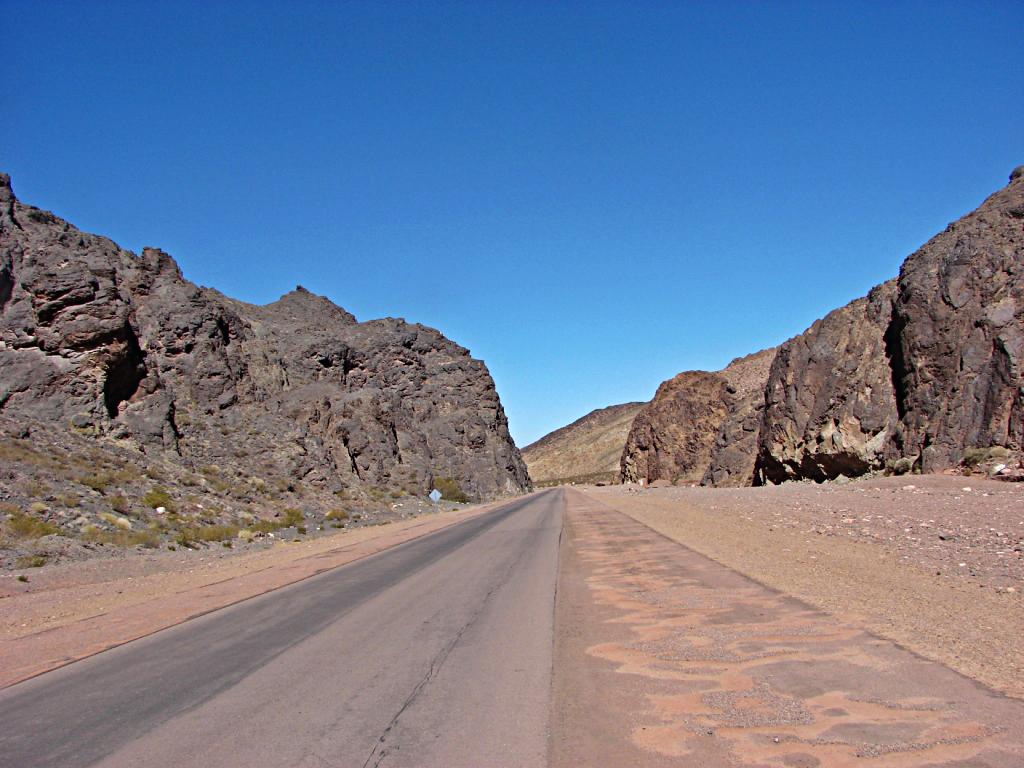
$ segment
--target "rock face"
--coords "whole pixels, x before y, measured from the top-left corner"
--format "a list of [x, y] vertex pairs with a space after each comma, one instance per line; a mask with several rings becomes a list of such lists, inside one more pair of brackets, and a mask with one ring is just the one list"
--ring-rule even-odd
[[757, 450], [758, 481], [777, 483], [797, 478], [821, 481], [843, 475], [850, 477], [883, 468], [887, 459], [894, 457], [892, 441], [898, 417], [885, 338], [892, 312], [896, 284], [894, 279], [872, 290], [868, 297], [857, 300], [814, 323], [807, 331], [782, 345], [770, 370]]
[[721, 485], [777, 483], [789, 480], [827, 480], [879, 470], [907, 471], [913, 468], [930, 472], [958, 465], [966, 456], [999, 448], [1014, 452], [1024, 448], [1024, 166], [1012, 172], [1009, 185], [988, 198], [978, 209], [957, 221], [905, 260], [899, 278], [875, 287], [868, 296], [836, 310], [759, 362], [774, 358], [760, 391], [753, 374], [746, 377], [751, 389], [723, 388], [726, 373], [687, 372], [662, 385], [653, 402], [637, 415], [621, 461], [622, 480], [666, 480]]
[[437, 331], [393, 318], [359, 323], [350, 313], [301, 288], [262, 308], [235, 301], [184, 280], [171, 256], [152, 248], [136, 256], [107, 239], [81, 232], [53, 215], [15, 200], [7, 175], [0, 175], [0, 411], [6, 418], [55, 424], [133, 446], [144, 452], [167, 451], [194, 465], [226, 463], [330, 490], [387, 487], [425, 494], [437, 477], [456, 482], [469, 497], [484, 499], [529, 488], [528, 473], [509, 435], [505, 415], [486, 366]]
[[856, 475], [885, 467], [937, 471], [960, 463], [968, 449], [1005, 448], [1018, 451], [1024, 443], [1024, 171], [1016, 169], [1007, 187], [992, 195], [976, 210], [954, 223], [905, 260], [899, 278], [874, 289], [869, 296], [835, 312], [783, 346], [772, 370], [759, 440], [756, 482], [779, 482], [789, 479], [821, 480]]
[[740, 487], [750, 485], [754, 472], [757, 442], [765, 399], [764, 390], [770, 367], [777, 353], [777, 348], [770, 348], [735, 360], [720, 373], [727, 381], [727, 417], [723, 422], [716, 437], [708, 467], [701, 480], [701, 484], [722, 487]]
[[673, 483], [717, 482], [724, 485], [749, 484], [753, 468], [751, 447], [756, 437], [754, 413], [763, 397], [764, 382], [774, 350], [766, 350], [734, 361], [725, 370], [717, 372], [689, 371], [680, 374], [660, 386], [653, 400], [640, 411], [633, 423], [622, 454], [620, 478], [623, 482], [645, 482], [667, 481]]
[[925, 472], [957, 464], [967, 448], [997, 446], [1019, 449], [1024, 446], [1024, 165], [1013, 172], [1008, 186], [989, 197], [977, 210], [949, 226], [906, 260], [901, 270], [890, 332], [894, 379], [902, 430], [898, 444], [902, 453], [918, 462]]
[[626, 403], [593, 411], [578, 420], [547, 435], [523, 449], [522, 454], [532, 480], [538, 483], [554, 483], [560, 481], [600, 482], [613, 480], [618, 476], [619, 462], [627, 435], [634, 418], [643, 405], [642, 403]]

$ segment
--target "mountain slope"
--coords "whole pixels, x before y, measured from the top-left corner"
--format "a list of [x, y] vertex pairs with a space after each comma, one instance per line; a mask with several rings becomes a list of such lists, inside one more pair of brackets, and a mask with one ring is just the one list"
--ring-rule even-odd
[[522, 450], [522, 454], [534, 482], [549, 482], [574, 479], [611, 480], [617, 475], [620, 456], [632, 422], [643, 403], [627, 403], [596, 410], [568, 425], [552, 432]]

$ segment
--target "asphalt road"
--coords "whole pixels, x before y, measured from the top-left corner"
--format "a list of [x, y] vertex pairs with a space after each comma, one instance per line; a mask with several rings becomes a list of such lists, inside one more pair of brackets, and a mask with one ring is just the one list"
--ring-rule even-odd
[[507, 504], [489, 513], [371, 557], [83, 660], [0, 692], [0, 765], [21, 768], [37, 766], [205, 766], [425, 766], [545, 765], [549, 717], [554, 605], [563, 505], [562, 491], [547, 491]]

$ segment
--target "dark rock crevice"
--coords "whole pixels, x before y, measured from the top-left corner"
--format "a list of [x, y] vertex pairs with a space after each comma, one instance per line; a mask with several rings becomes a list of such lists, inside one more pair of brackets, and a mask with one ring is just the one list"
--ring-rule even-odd
[[[141, 349], [138, 339], [130, 324], [126, 324], [119, 345], [113, 346], [111, 358], [107, 362], [103, 387], [103, 401], [110, 419], [118, 418], [120, 404], [130, 400], [138, 390], [141, 383], [147, 374], [145, 355]], [[173, 408], [171, 420], [173, 425]]]

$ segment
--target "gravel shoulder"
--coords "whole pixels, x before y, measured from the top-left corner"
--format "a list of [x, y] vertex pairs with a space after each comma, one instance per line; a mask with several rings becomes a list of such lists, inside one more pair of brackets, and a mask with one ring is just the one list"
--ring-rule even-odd
[[143, 553], [122, 559], [87, 560], [33, 569], [29, 582], [19, 582], [14, 574], [0, 574], [0, 688], [209, 612], [295, 582], [487, 512], [504, 501], [416, 517], [384, 525], [340, 531], [305, 541], [281, 541], [262, 549], [239, 552], [209, 550]]
[[1005, 694], [1024, 699], [1024, 556], [1024, 487], [957, 475], [874, 479], [840, 485], [789, 484], [775, 487], [730, 489], [664, 488], [637, 491], [624, 486], [586, 489], [585, 493], [674, 540], [760, 582], [831, 613], [856, 620], [870, 630]]

